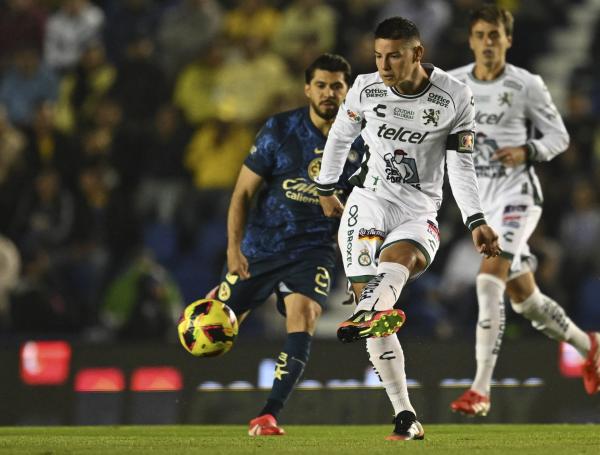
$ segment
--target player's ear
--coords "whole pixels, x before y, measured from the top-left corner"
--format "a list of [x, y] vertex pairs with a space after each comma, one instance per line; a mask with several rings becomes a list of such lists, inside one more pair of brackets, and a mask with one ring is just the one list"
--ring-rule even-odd
[[512, 47], [513, 38], [511, 34], [510, 36], [507, 36], [508, 45], [508, 49]]
[[309, 84], [305, 84], [304, 89], [305, 96], [308, 98], [310, 98], [310, 86]]
[[420, 43], [419, 45], [415, 46], [413, 50], [413, 62], [419, 62], [422, 60], [424, 53], [425, 49], [424, 48]]

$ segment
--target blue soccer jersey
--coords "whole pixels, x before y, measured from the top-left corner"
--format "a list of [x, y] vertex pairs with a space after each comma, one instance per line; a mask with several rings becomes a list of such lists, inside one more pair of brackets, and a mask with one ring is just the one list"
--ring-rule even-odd
[[[249, 260], [254, 261], [276, 256], [294, 258], [300, 253], [309, 249], [324, 248], [333, 251], [339, 220], [325, 217], [320, 206], [315, 180], [319, 174], [326, 137], [311, 123], [308, 106], [271, 116], [258, 134], [254, 145], [244, 163], [250, 169], [262, 177], [267, 184], [259, 192], [256, 205], [249, 214], [241, 250]], [[339, 196], [346, 196], [351, 190], [347, 180], [359, 168], [364, 145], [359, 135], [351, 149], [336, 191]]]

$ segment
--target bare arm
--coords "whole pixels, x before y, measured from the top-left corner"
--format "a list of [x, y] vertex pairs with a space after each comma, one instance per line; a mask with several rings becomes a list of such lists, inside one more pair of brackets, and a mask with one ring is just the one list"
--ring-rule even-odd
[[262, 177], [251, 170], [244, 164], [240, 171], [231, 199], [228, 211], [227, 228], [228, 237], [227, 258], [228, 272], [232, 274], [237, 274], [242, 279], [246, 279], [250, 277], [247, 258], [243, 254], [241, 250], [241, 244], [243, 237], [250, 203], [263, 181]]

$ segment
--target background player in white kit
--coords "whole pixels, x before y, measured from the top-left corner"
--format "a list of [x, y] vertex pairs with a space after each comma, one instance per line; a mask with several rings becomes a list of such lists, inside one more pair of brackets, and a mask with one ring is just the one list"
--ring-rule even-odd
[[[423, 439], [424, 433], [408, 397], [402, 348], [395, 334], [404, 321], [404, 312], [394, 308], [403, 286], [423, 272], [435, 256], [440, 241], [436, 215], [441, 203], [444, 166], [447, 162], [451, 186], [466, 225], [471, 230], [476, 248], [487, 256], [496, 256], [499, 252], [497, 235], [485, 222], [477, 192], [477, 182], [472, 160], [474, 117], [473, 101], [470, 89], [433, 65], [420, 63], [424, 51], [416, 25], [400, 16], [380, 22], [375, 32], [375, 56], [378, 72], [358, 76], [338, 114], [328, 137], [317, 184], [324, 213], [328, 216], [342, 216], [338, 237], [346, 274], [358, 299], [357, 311], [338, 328], [338, 337], [345, 342], [366, 338], [370, 358], [394, 407], [395, 427], [388, 440]], [[351, 144], [360, 133], [368, 147], [361, 168], [349, 181], [355, 186], [344, 208], [332, 191], [339, 178]]]
[[[473, 154], [485, 217], [500, 235], [502, 254], [498, 257], [483, 259], [476, 283], [479, 311], [476, 333], [476, 349], [477, 371], [472, 387], [450, 405], [453, 410], [470, 415], [486, 415], [490, 408], [490, 382], [502, 340], [504, 325], [504, 305], [503, 296], [506, 289], [514, 310], [531, 321], [533, 326], [549, 337], [570, 343], [587, 359], [584, 368], [584, 386], [590, 395], [600, 390], [600, 355], [598, 347], [599, 335], [585, 333], [574, 324], [557, 303], [538, 289], [534, 277], [535, 259], [531, 256], [527, 242], [538, 222], [541, 214], [542, 194], [532, 164], [537, 161], [547, 161], [567, 149], [569, 137], [564, 125], [541, 78], [506, 62], [506, 54], [512, 43], [513, 17], [508, 11], [489, 5], [474, 11], [471, 15], [469, 41], [476, 62], [449, 72], [472, 88], [475, 100], [476, 139]], [[527, 120], [542, 134], [540, 138], [532, 139], [527, 127]]]

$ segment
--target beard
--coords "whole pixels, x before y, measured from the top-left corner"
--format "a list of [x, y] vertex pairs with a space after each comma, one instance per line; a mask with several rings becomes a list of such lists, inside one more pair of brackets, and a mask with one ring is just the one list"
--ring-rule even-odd
[[336, 116], [340, 106], [325, 106], [323, 107], [311, 101], [311, 105], [314, 111], [318, 116], [324, 120], [331, 120]]

